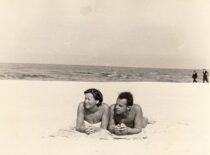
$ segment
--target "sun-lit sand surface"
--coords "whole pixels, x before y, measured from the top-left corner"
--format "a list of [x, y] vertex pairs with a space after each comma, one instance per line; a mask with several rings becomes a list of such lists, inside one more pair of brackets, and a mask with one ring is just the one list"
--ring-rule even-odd
[[[55, 82], [3, 80], [0, 84], [0, 154], [5, 155], [53, 155], [64, 154], [89, 155], [100, 154], [141, 155], [151, 155], [155, 154], [166, 155], [205, 155], [209, 154], [208, 149], [208, 145], [209, 137], [208, 133], [209, 125], [209, 115], [208, 115], [210, 99], [209, 93], [210, 85], [199, 83], [195, 84], [189, 83], [167, 83], [145, 82], [126, 83], [120, 82], [111, 83], [83, 82]], [[56, 132], [60, 129], [69, 125], [75, 122], [77, 106], [80, 101], [84, 99], [83, 91], [91, 87], [100, 89], [104, 96], [104, 101], [110, 105], [115, 102], [117, 95], [122, 91], [130, 91], [133, 93], [135, 102], [141, 105], [145, 116], [156, 121], [156, 123], [147, 127], [144, 131], [144, 138], [133, 140], [101, 140], [97, 138], [82, 136], [78, 138], [54, 137], [50, 137], [49, 135]]]

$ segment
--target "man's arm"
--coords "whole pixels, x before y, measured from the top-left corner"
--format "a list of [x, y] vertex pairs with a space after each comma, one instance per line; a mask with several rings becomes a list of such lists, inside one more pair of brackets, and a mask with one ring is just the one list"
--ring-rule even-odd
[[141, 107], [139, 105], [135, 105], [134, 109], [136, 113], [134, 121], [134, 128], [128, 128], [130, 127], [127, 128], [128, 132], [128, 134], [137, 134], [141, 132], [142, 131], [143, 119], [143, 113]]
[[109, 121], [109, 106], [106, 104], [104, 104], [104, 110], [101, 123], [101, 128], [103, 129], [107, 129]]
[[76, 126], [76, 130], [80, 132], [85, 132], [84, 119], [84, 106], [83, 102], [79, 104], [77, 111], [77, 115]]
[[109, 123], [109, 127], [108, 128], [111, 133], [114, 133], [115, 124], [114, 115], [114, 109], [115, 105], [111, 105], [110, 108], [110, 114]]

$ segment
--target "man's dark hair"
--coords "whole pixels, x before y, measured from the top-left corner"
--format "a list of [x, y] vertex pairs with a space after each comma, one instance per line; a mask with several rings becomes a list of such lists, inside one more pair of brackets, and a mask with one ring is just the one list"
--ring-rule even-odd
[[127, 106], [132, 106], [133, 104], [133, 95], [129, 92], [123, 92], [119, 94], [118, 99], [126, 99], [127, 101]]
[[100, 102], [96, 105], [100, 106], [101, 105], [103, 101], [103, 97], [102, 93], [98, 90], [94, 88], [90, 88], [92, 89], [86, 89], [88, 90], [84, 91], [84, 94], [91, 93], [93, 95], [94, 99], [99, 101]]

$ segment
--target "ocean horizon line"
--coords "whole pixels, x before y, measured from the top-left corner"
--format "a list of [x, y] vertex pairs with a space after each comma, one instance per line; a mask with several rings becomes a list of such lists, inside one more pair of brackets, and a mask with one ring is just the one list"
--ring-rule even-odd
[[[204, 68], [175, 68], [174, 66], [174, 68], [170, 67], [166, 68], [168, 67], [149, 67], [133, 66], [125, 66], [109, 65], [86, 65], [82, 64], [84, 65], [78, 64], [61, 64], [57, 63], [59, 64], [53, 63], [33, 63], [17, 62], [0, 62], [0, 64], [24, 64], [28, 65], [26, 64], [35, 65], [51, 65], [66, 66], [79, 66], [84, 67], [82, 66], [93, 67], [108, 67], [113, 68], [111, 67], [120, 68], [132, 68], [147, 69], [158, 69], [171, 70], [169, 69], [174, 70], [174, 69], [177, 70], [203, 70]], [[210, 70], [209, 68], [205, 68], [206, 69], [206, 70]]]

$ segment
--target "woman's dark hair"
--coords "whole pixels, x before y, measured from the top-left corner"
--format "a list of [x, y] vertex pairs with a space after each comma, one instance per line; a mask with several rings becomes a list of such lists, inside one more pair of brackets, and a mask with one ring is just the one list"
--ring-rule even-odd
[[129, 92], [121, 92], [118, 97], [118, 99], [126, 99], [127, 101], [127, 106], [132, 106], [133, 104], [133, 95]]
[[100, 106], [101, 105], [103, 101], [103, 97], [102, 93], [98, 90], [94, 88], [90, 88], [92, 89], [86, 89], [88, 90], [84, 91], [84, 94], [91, 93], [93, 95], [94, 99], [99, 101], [100, 102], [96, 105]]

